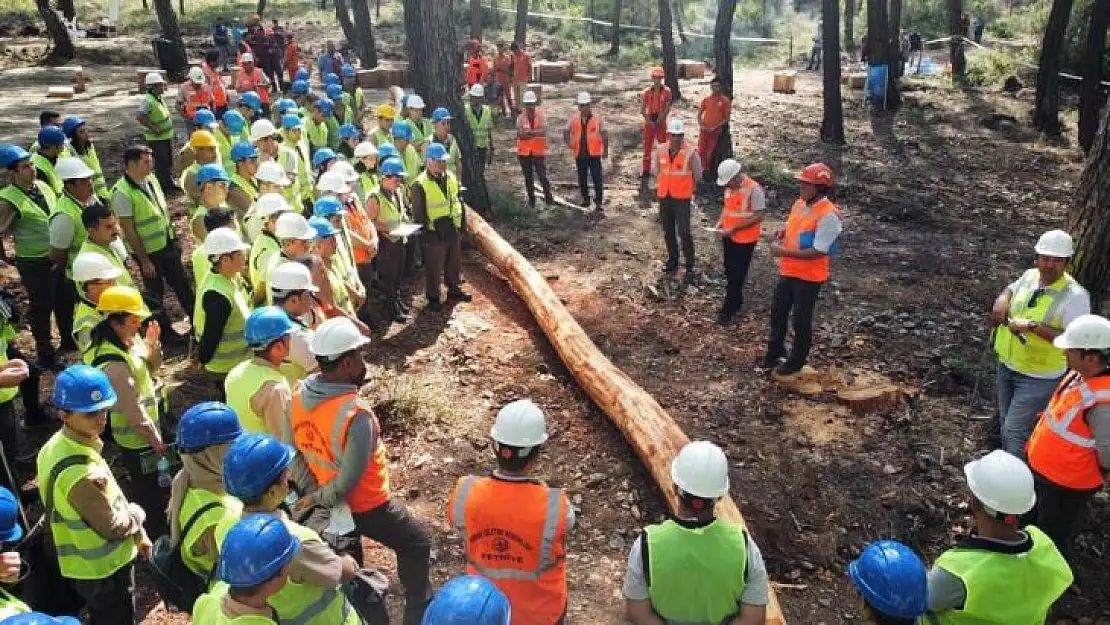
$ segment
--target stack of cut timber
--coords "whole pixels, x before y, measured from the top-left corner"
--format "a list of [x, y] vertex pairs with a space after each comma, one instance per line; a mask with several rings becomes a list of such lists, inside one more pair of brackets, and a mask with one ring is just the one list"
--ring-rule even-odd
[[701, 61], [686, 59], [678, 61], [678, 77], [682, 79], [703, 79], [706, 71], [706, 64]]
[[391, 65], [381, 65], [375, 68], [357, 71], [357, 80], [360, 87], [367, 88], [387, 88], [395, 85], [404, 87], [410, 85], [408, 63], [398, 63]]
[[773, 91], [777, 93], [782, 93], [793, 94], [795, 91], [795, 82], [796, 72], [792, 71], [783, 71], [774, 73], [773, 84]]
[[138, 69], [136, 72], [137, 85], [139, 93], [143, 93], [146, 91], [145, 78], [148, 73], [155, 72], [161, 75], [163, 79], [168, 81], [168, 79], [165, 71], [158, 69]]
[[568, 82], [575, 74], [575, 64], [571, 61], [538, 61], [533, 64], [533, 75], [537, 82], [550, 84]]

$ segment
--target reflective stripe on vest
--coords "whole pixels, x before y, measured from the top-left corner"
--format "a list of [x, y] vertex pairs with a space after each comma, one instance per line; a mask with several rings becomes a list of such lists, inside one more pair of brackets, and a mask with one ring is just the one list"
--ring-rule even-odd
[[212, 93], [213, 105], [217, 108], [225, 107], [228, 103], [227, 90], [220, 73], [206, 64], [202, 62], [201, 67], [205, 74], [208, 86]]
[[255, 357], [235, 365], [228, 374], [224, 384], [227, 403], [238, 414], [241, 427], [247, 432], [268, 433], [279, 438], [282, 432], [268, 432], [263, 416], [256, 413], [251, 402], [266, 383], [272, 382], [289, 390], [288, 383], [280, 371], [267, 363]]
[[38, 179], [43, 181], [49, 186], [56, 196], [61, 196], [63, 192], [63, 181], [58, 175], [55, 170], [55, 164], [41, 154], [36, 152], [31, 157], [31, 162], [40, 175]]
[[263, 293], [266, 288], [266, 271], [272, 255], [280, 252], [280, 244], [270, 232], [263, 230], [253, 243], [248, 255], [248, 271], [252, 286], [255, 294]]
[[694, 152], [691, 147], [683, 145], [677, 153], [672, 157], [670, 153], [670, 147], [667, 143], [659, 147], [657, 154], [658, 165], [657, 198], [691, 199], [694, 192], [695, 183], [690, 166], [690, 160]]
[[475, 116], [472, 105], [464, 105], [464, 111], [465, 117], [468, 124], [472, 131], [475, 147], [479, 149], [487, 149], [489, 146], [490, 132], [493, 125], [491, 108], [487, 105], [481, 105], [479, 115]]
[[46, 209], [36, 202], [21, 188], [13, 184], [0, 189], [0, 199], [4, 199], [15, 208], [17, 214], [13, 227], [13, 236], [16, 258], [44, 258], [48, 255], [49, 245], [49, 215], [53, 212], [55, 197], [52, 191], [46, 183], [36, 180], [34, 185], [42, 195], [44, 201], [47, 205]]
[[226, 134], [227, 130], [225, 126], [221, 125], [217, 130], [212, 133], [216, 140], [218, 145], [218, 150], [221, 164], [226, 167], [231, 167], [233, 163], [230, 153], [232, 145], [239, 142], [239, 137], [233, 137]]
[[1087, 410], [1097, 405], [1110, 403], [1110, 375], [1101, 375], [1085, 381], [1079, 373], [1073, 371], [1062, 380], [1039, 419], [1027, 443], [1026, 448], [1030, 468], [1056, 485], [1077, 490], [1090, 490], [1100, 488], [1103, 482], [1096, 441], [1085, 415]]
[[463, 209], [458, 194], [460, 188], [456, 177], [448, 171], [444, 174], [448, 193], [445, 195], [439, 184], [425, 172], [416, 179], [416, 184], [420, 184], [424, 191], [427, 222], [427, 229], [435, 231], [434, 221], [444, 217], [450, 217], [457, 229], [461, 229]]
[[748, 559], [746, 535], [742, 527], [718, 518], [706, 526], [687, 528], [672, 520], [646, 527], [641, 539], [646, 542], [648, 555], [644, 563], [652, 609], [670, 623], [723, 623], [736, 614], [745, 586], [745, 575]]
[[[16, 335], [15, 329], [10, 322], [5, 322], [0, 329], [0, 369], [9, 362], [7, 350], [12, 340]], [[20, 387], [16, 385], [4, 388], [0, 388], [0, 404], [4, 404], [12, 401], [20, 394]]]
[[133, 286], [133, 280], [124, 261], [112, 248], [99, 245], [87, 238], [77, 254], [79, 255], [87, 253], [93, 253], [101, 255], [122, 272], [115, 280], [116, 285], [121, 286]]
[[253, 180], [249, 180], [243, 177], [237, 172], [231, 174], [231, 183], [233, 187], [237, 188], [247, 195], [252, 203], [257, 200], [259, 194], [257, 182]]
[[304, 120], [304, 132], [310, 143], [310, 152], [314, 153], [318, 148], [328, 147], [328, 143], [329, 129], [326, 120], [318, 123], [309, 117]]
[[170, 116], [169, 110], [162, 98], [151, 93], [147, 93], [145, 97], [149, 107], [147, 115], [150, 123], [156, 128], [153, 132], [146, 126], [142, 126], [142, 133], [145, 140], [150, 141], [164, 140], [173, 138], [174, 134], [173, 122]]
[[68, 217], [73, 222], [73, 236], [67, 251], [67, 259], [65, 272], [67, 277], [72, 279], [72, 264], [82, 246], [87, 238], [87, 229], [83, 226], [82, 214], [84, 209], [70, 194], [66, 194], [57, 202], [55, 210], [50, 217], [51, 221], [62, 216]]
[[[138, 396], [138, 403], [156, 427], [160, 420], [159, 401], [159, 390], [149, 369], [147, 361], [147, 346], [142, 340], [136, 340], [129, 351], [125, 351], [109, 341], [104, 340], [93, 344], [84, 356], [85, 363], [103, 369], [111, 362], [122, 362], [127, 366]], [[110, 413], [112, 439], [121, 447], [129, 449], [144, 449], [150, 447], [149, 443], [130, 426], [127, 415], [114, 407]]]
[[[379, 187], [379, 191], [373, 194], [379, 206], [379, 211], [375, 223], [383, 226], [379, 229], [379, 236], [383, 236], [390, 241], [399, 242], [407, 242], [408, 237], [394, 237], [389, 234], [390, 230], [411, 218], [403, 203], [404, 197], [402, 193], [395, 192], [392, 196]], [[392, 198], [397, 198], [398, 202], [394, 202]]]
[[189, 569], [202, 578], [208, 579], [218, 560], [218, 552], [201, 555], [195, 554], [195, 547], [200, 538], [210, 529], [214, 529], [224, 517], [240, 517], [243, 504], [236, 498], [226, 494], [220, 494], [200, 488], [191, 487], [186, 490], [178, 515], [178, 523], [181, 529], [201, 509], [211, 503], [220, 504], [202, 513], [193, 524], [187, 535], [181, 536], [180, 552], [183, 562]]
[[260, 615], [245, 615], [234, 617], [227, 616], [222, 607], [224, 599], [228, 595], [229, 588], [224, 582], [217, 582], [209, 592], [200, 596], [194, 604], [192, 614], [192, 621], [199, 624], [210, 625], [276, 625], [276, 620]]
[[[604, 150], [604, 142], [601, 130], [601, 120], [596, 114], [592, 114], [586, 125], [586, 145], [588, 157], [602, 157]], [[583, 130], [581, 115], [577, 114], [571, 118], [569, 136], [572, 154], [572, 158], [579, 158]]]
[[83, 353], [88, 349], [91, 344], [91, 332], [103, 319], [102, 315], [82, 297], [75, 306], [73, 329], [72, 335], [78, 348], [78, 353]]
[[95, 172], [92, 179], [96, 195], [106, 202], [110, 199], [110, 193], [106, 183], [106, 179], [101, 166], [95, 146], [91, 142], [87, 144], [87, 150], [82, 154], [77, 152], [77, 150], [71, 146], [71, 153], [82, 160], [86, 165]]
[[122, 193], [130, 200], [135, 228], [147, 254], [162, 251], [173, 237], [169, 217], [168, 206], [160, 185], [152, 173], [145, 181], [150, 192], [133, 182], [125, 175], [113, 187], [114, 192]]
[[[806, 211], [807, 203], [801, 199], [797, 200], [792, 207], [785, 226], [783, 241], [783, 248], [795, 251], [812, 247], [812, 240], [815, 235], [818, 224], [823, 217], [830, 213], [838, 214], [838, 207], [827, 198], [823, 198]], [[815, 258], [804, 259], [783, 257], [779, 258], [780, 276], [791, 277], [814, 283], [822, 283], [828, 280], [830, 261], [828, 254], [824, 254]], [[807, 246], [804, 240], [808, 237], [810, 241]]]
[[23, 614], [31, 612], [30, 608], [19, 599], [0, 587], [0, 621], [12, 616], [19, 614]]
[[[1012, 294], [1008, 313], [1011, 318], [1032, 320], [1056, 330], [1062, 330], [1064, 326], [1062, 318], [1067, 302], [1076, 291], [1083, 288], [1066, 272], [1053, 284], [1040, 288], [1040, 274], [1036, 268], [1026, 271], [1018, 281]], [[1018, 373], [1033, 374], [1049, 378], [1064, 374], [1067, 368], [1066, 358], [1063, 351], [1034, 333], [1026, 333], [1024, 342], [1018, 340], [1005, 324], [996, 330], [995, 350], [1003, 364]], [[1028, 304], [1035, 296], [1036, 302], [1031, 308]]]
[[[547, 149], [547, 138], [542, 136], [526, 139], [518, 138], [516, 142], [518, 155], [521, 156], [545, 156]], [[518, 128], [522, 130], [543, 130], [546, 126], [546, 122], [543, 113], [538, 109], [534, 109], [534, 120], [529, 120], [527, 110], [519, 114], [518, 119]]]
[[[756, 215], [750, 210], [750, 198], [752, 193], [759, 185], [749, 177], [745, 176], [740, 188], [736, 190], [725, 188], [725, 194], [724, 207], [720, 217], [718, 228], [724, 232], [730, 230], [740, 223]], [[731, 238], [733, 242], [741, 244], [758, 242], [761, 231], [761, 224], [757, 223], [746, 228], [736, 231]]]
[[228, 372], [237, 364], [247, 358], [248, 351], [244, 335], [245, 321], [251, 310], [249, 298], [240, 278], [236, 277], [234, 283], [218, 272], [213, 272], [204, 278], [196, 297], [193, 317], [197, 334], [196, 338], [200, 342], [205, 324], [206, 314], [203, 305], [203, 295], [211, 291], [222, 295], [230, 304], [231, 312], [224, 326], [219, 343], [212, 357], [204, 366], [206, 370], [213, 373], [224, 374]]

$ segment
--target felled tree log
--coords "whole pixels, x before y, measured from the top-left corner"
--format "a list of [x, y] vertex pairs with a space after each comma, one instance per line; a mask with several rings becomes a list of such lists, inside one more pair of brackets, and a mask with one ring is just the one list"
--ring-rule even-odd
[[[689, 439], [673, 420], [651, 396], [615, 365], [597, 348], [538, 271], [475, 212], [467, 209], [466, 222], [478, 248], [508, 280], [527, 306], [563, 361], [585, 391], [621, 431], [649, 471], [664, 495], [671, 509], [676, 511], [678, 502], [670, 476], [670, 464]], [[719, 517], [743, 524], [744, 520], [732, 499], [727, 496], [717, 503], [716, 512]], [[765, 622], [770, 625], [785, 625], [784, 617], [772, 589]]]

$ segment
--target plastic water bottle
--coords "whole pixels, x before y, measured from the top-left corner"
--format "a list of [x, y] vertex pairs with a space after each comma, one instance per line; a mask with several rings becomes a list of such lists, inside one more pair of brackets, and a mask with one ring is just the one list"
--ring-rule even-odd
[[167, 456], [161, 456], [157, 464], [158, 483], [161, 488], [169, 488], [172, 481], [171, 466]]

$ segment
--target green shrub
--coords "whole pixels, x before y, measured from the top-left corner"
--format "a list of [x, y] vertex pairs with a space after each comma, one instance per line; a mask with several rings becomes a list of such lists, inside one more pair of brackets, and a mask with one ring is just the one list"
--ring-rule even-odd
[[1014, 74], [1015, 68], [1014, 59], [1010, 53], [998, 52], [983, 52], [969, 55], [965, 78], [968, 85], [982, 87], [993, 87], [1000, 86], [1008, 76]]
[[1015, 24], [1007, 18], [1002, 18], [994, 21], [988, 22], [986, 29], [987, 33], [992, 36], [1001, 39], [1012, 39], [1016, 36], [1017, 32]]

